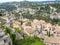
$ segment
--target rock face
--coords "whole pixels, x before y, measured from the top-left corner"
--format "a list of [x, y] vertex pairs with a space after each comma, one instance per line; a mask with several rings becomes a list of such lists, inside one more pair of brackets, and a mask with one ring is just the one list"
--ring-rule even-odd
[[6, 35], [4, 31], [1, 29], [0, 30], [0, 45], [12, 45], [12, 42], [9, 35]]

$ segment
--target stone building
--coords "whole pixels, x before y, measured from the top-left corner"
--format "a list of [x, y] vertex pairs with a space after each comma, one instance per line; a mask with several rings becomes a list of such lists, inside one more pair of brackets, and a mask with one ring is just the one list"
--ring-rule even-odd
[[9, 35], [6, 35], [4, 31], [1, 29], [0, 30], [0, 45], [12, 45], [12, 40], [11, 40]]

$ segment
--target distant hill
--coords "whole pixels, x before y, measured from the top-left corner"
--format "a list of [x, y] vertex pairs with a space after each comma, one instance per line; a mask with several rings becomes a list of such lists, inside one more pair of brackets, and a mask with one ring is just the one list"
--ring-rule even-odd
[[60, 2], [60, 1], [47, 1], [35, 2], [23, 1], [19, 2], [11, 2], [1, 3], [0, 5], [0, 9], [6, 9], [7, 11], [11, 11], [16, 9], [16, 5], [20, 7], [35, 7], [39, 5], [43, 5], [41, 6], [46, 5], [50, 5], [55, 6], [59, 6]]

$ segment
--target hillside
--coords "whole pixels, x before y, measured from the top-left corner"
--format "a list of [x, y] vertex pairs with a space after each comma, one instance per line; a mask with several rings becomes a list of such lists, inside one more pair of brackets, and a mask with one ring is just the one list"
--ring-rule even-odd
[[60, 1], [56, 1], [58, 0], [54, 1], [50, 1], [36, 2], [23, 1], [19, 2], [11, 2], [1, 3], [0, 6], [0, 45], [51, 45], [49, 44], [54, 45], [60, 45]]
[[[22, 14], [24, 18], [32, 19], [33, 20], [33, 19], [38, 19], [38, 20], [41, 20], [42, 19], [42, 20], [45, 20], [46, 22], [51, 22], [51, 23], [55, 24], [57, 23], [60, 22], [60, 20], [57, 19], [60, 19], [59, 14], [60, 13], [60, 1], [43, 1], [43, 2], [29, 2], [29, 1], [22, 1], [22, 2], [6, 2], [6, 3], [2, 3], [2, 4], [0, 4], [0, 9], [5, 9], [6, 11], [12, 11], [12, 13], [14, 13], [14, 14], [17, 17], [17, 15], [19, 16], [19, 14], [18, 13], [22, 13]], [[56, 16], [55, 16], [56, 15]], [[53, 18], [54, 18], [54, 19]], [[52, 19], [53, 19], [53, 20]], [[55, 20], [56, 19], [56, 20]], [[54, 20], [54, 21], [53, 21]]]
[[[7, 11], [11, 10], [9, 11], [14, 10], [16, 9], [16, 5], [20, 7], [25, 7], [38, 8], [39, 6], [43, 6], [50, 5], [57, 8], [59, 9], [60, 8], [59, 5], [60, 5], [60, 1], [55, 2], [57, 1], [48, 1], [38, 2], [34, 2], [24, 1], [22, 2], [11, 2], [1, 3], [0, 5], [0, 9], [6, 9]], [[58, 8], [58, 7], [59, 7], [59, 8]]]

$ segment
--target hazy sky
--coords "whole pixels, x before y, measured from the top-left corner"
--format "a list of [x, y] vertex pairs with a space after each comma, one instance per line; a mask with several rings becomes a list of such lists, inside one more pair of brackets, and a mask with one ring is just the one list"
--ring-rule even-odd
[[[8, 2], [17, 1], [24, 1], [22, 0], [0, 0], [0, 3], [4, 2]], [[30, 1], [55, 1], [53, 0], [27, 0]]]

